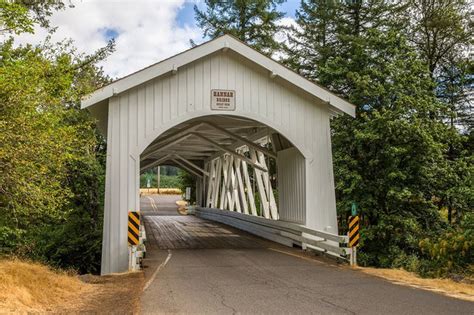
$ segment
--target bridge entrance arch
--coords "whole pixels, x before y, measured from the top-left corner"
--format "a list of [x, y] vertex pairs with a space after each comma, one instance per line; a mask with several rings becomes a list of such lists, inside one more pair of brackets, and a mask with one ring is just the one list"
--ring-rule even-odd
[[[337, 228], [330, 131], [330, 118], [340, 114], [355, 115], [354, 106], [333, 94], [293, 72], [228, 35], [224, 35], [116, 81], [83, 99], [81, 107], [86, 108], [98, 119], [98, 126], [107, 138], [107, 156], [103, 243], [101, 274], [126, 271], [128, 267], [127, 220], [128, 212], [139, 210], [139, 172], [162, 163], [172, 163], [196, 175], [198, 204], [206, 215], [216, 215], [205, 211], [229, 210], [243, 216], [259, 216], [279, 224], [290, 223], [297, 224], [299, 229], [311, 229], [337, 235]], [[268, 171], [270, 158], [275, 160], [278, 172], [278, 187], [273, 187]], [[262, 211], [257, 210], [254, 199], [258, 194]], [[247, 185], [251, 176], [257, 188]], [[278, 189], [278, 201], [273, 194], [273, 189]]]

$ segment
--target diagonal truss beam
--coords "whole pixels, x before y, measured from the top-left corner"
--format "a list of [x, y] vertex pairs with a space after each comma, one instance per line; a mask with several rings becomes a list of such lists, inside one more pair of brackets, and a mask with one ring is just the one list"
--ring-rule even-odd
[[203, 124], [208, 126], [223, 133], [232, 138], [246, 145], [271, 157], [276, 159], [277, 157], [275, 153], [259, 145], [254, 143], [254, 142], [242, 137], [235, 133], [227, 130], [226, 129], [208, 122], [204, 122]]
[[174, 157], [182, 161], [192, 167], [193, 167], [198, 170], [202, 172], [204, 175], [209, 176], [209, 172], [208, 172], [199, 166], [192, 162], [184, 158], [177, 154], [174, 154]]
[[[266, 129], [252, 135], [245, 140], [249, 141], [253, 142], [252, 143], [261, 139], [268, 136], [268, 130]], [[241, 148], [246, 146], [245, 144], [239, 141], [237, 141], [232, 145], [228, 147], [229, 149], [236, 150], [241, 149]], [[221, 151], [216, 153], [208, 158], [207, 161], [210, 161], [219, 157], [223, 153], [222, 150]], [[259, 146], [259, 150], [263, 147]]]
[[159, 159], [147, 164], [140, 168], [140, 172], [144, 172], [143, 171], [158, 165], [170, 159], [172, 155], [170, 154], [168, 154], [161, 158], [159, 158]]
[[191, 132], [191, 134], [202, 139], [216, 147], [234, 156], [235, 157], [243, 160], [250, 164], [256, 168], [264, 172], [268, 172], [266, 168], [261, 166], [256, 162], [255, 163], [250, 159], [245, 156], [238, 153], [227, 147], [221, 145], [213, 140], [210, 139], [196, 132]]
[[189, 167], [185, 164], [176, 159], [172, 159], [173, 163], [174, 162], [187, 171], [196, 176], [200, 178], [203, 178], [203, 176], [199, 173]]
[[149, 147], [144, 151], [143, 155], [146, 155], [157, 150], [157, 149], [161, 149], [161, 147], [174, 140], [181, 137], [182, 136], [191, 131], [193, 131], [203, 125], [203, 124], [204, 123], [200, 122], [199, 123], [195, 123], [190, 126], [185, 128], [186, 129], [181, 129], [173, 133], [162, 138], [159, 142], [154, 144]]
[[142, 156], [142, 157], [140, 158], [145, 159], [153, 155], [157, 152], [164, 150], [188, 138], [189, 138], [192, 134], [188, 132], [176, 139], [172, 141], [171, 141], [164, 145], [151, 152]]

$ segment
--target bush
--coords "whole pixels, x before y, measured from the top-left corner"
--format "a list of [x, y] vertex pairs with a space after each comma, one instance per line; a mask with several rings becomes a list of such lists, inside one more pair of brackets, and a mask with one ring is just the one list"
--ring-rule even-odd
[[186, 187], [191, 187], [191, 194], [190, 203], [192, 204], [196, 202], [196, 178], [192, 175], [187, 172], [180, 170], [179, 170], [178, 174], [179, 180], [179, 184], [178, 189], [179, 187], [184, 194], [186, 190]]
[[419, 271], [422, 276], [437, 277], [443, 277], [452, 274], [456, 274], [472, 276], [474, 271], [473, 267], [474, 257], [473, 251], [474, 243], [474, 214], [466, 214], [462, 221], [461, 225], [456, 228], [450, 228], [442, 233], [439, 237], [433, 239], [427, 238], [422, 239], [419, 244], [423, 258]]
[[358, 259], [360, 264], [366, 266], [375, 266], [385, 268], [393, 268], [406, 267], [410, 265], [416, 264], [416, 258], [419, 252], [418, 242], [422, 232], [421, 228], [417, 221], [413, 218], [408, 218], [398, 215], [381, 215], [377, 224], [365, 226], [361, 223], [361, 231], [360, 252]]
[[181, 179], [179, 176], [175, 176], [161, 175], [160, 178], [160, 188], [180, 188], [181, 186]]

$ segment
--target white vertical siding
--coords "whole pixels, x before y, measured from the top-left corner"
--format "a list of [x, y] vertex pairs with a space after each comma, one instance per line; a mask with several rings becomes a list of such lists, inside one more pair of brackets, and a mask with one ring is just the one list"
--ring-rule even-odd
[[290, 148], [278, 152], [277, 158], [278, 176], [278, 184], [279, 214], [280, 220], [304, 224], [306, 219], [305, 212], [305, 159], [296, 148]]

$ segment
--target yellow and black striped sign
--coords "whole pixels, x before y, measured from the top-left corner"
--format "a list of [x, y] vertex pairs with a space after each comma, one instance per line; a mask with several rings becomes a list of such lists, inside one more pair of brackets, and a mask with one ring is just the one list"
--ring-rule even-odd
[[350, 216], [349, 219], [349, 247], [353, 247], [358, 245], [360, 236], [359, 233], [359, 216], [355, 215], [357, 216]]
[[134, 212], [129, 212], [128, 221], [128, 244], [131, 245], [138, 245], [139, 243], [140, 218], [140, 213], [136, 211], [132, 211]]

